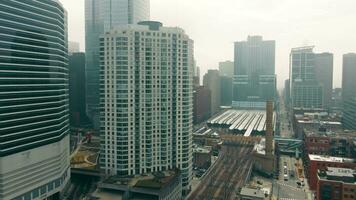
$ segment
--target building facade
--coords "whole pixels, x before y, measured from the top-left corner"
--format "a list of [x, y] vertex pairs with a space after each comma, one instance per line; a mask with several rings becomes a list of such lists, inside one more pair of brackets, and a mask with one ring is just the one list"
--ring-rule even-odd
[[87, 107], [87, 112], [93, 123], [95, 128], [99, 128], [99, 74], [100, 70], [99, 53], [99, 37], [104, 33], [119, 25], [131, 24], [135, 24], [140, 21], [144, 21], [149, 19], [150, 13], [149, 5], [150, 1], [148, 0], [85, 0], [85, 21], [86, 43], [86, 74], [87, 86], [86, 84], [87, 91], [86, 95]]
[[345, 200], [351, 200], [356, 198], [356, 172], [354, 169], [329, 167], [325, 170], [318, 171], [318, 181], [316, 193], [316, 200], [328, 200], [332, 199]]
[[342, 97], [343, 101], [345, 101], [355, 97], [356, 95], [356, 83], [355, 79], [356, 73], [356, 53], [351, 53], [343, 55], [343, 64], [342, 83]]
[[113, 175], [131, 175], [166, 170], [176, 168], [180, 169], [182, 176], [182, 186], [185, 191], [190, 190], [192, 171], [192, 150], [193, 94], [193, 41], [179, 28], [162, 27], [162, 23], [146, 21], [135, 25], [121, 26], [105, 34], [101, 39], [101, 123], [102, 155], [100, 162], [102, 168], [108, 176]]
[[315, 61], [316, 54], [312, 51], [314, 47], [302, 47], [292, 49], [290, 56], [290, 79], [291, 105], [292, 108], [305, 109], [321, 109], [324, 107], [323, 92], [323, 88], [316, 76]]
[[232, 104], [233, 86], [233, 80], [231, 77], [227, 76], [220, 76], [220, 89], [221, 93], [220, 98], [221, 106], [231, 106]]
[[204, 121], [204, 120], [208, 120], [211, 116], [211, 93], [209, 89], [204, 86], [199, 86], [194, 90], [193, 115], [193, 120], [194, 124], [198, 124]]
[[85, 96], [86, 92], [85, 83], [85, 53], [74, 53], [69, 56], [69, 104], [70, 118], [70, 122], [71, 126], [79, 126], [82, 124], [86, 123], [86, 100]]
[[306, 170], [307, 174], [308, 182], [311, 190], [315, 191], [317, 190], [318, 176], [318, 171], [325, 171], [329, 167], [344, 168], [348, 168], [352, 169], [356, 167], [355, 159], [351, 159], [339, 157], [334, 157], [318, 155], [311, 155], [311, 154], [307, 157], [309, 158], [307, 164]]
[[66, 12], [61, 4], [56, 0], [33, 1], [29, 0], [15, 0], [13, 1], [0, 1], [0, 137], [0, 199], [4, 200], [43, 199], [47, 198], [60, 199], [61, 192], [70, 179], [69, 158], [69, 140], [68, 77], [67, 26]]
[[266, 41], [260, 36], [249, 36], [247, 41], [237, 42], [235, 44], [235, 61], [233, 89], [233, 107], [254, 107], [263, 109], [266, 107], [265, 102], [268, 100], [274, 100], [276, 96], [276, 86], [275, 63], [275, 41]]
[[343, 126], [345, 129], [352, 130], [356, 130], [356, 120], [355, 122], [356, 116], [356, 96], [355, 98], [351, 98], [344, 100], [343, 105], [343, 111], [342, 120]]
[[226, 76], [232, 78], [234, 75], [234, 62], [230, 61], [226, 61], [224, 62], [219, 62], [219, 70], [220, 76]]
[[203, 85], [210, 90], [211, 94], [211, 113], [212, 115], [216, 113], [220, 110], [221, 102], [221, 91], [219, 71], [217, 70], [208, 70], [208, 72], [204, 75], [203, 80]]
[[322, 88], [323, 102], [323, 108], [326, 110], [330, 110], [332, 105], [333, 84], [333, 61], [334, 61], [332, 53], [319, 53], [315, 55], [315, 72], [317, 81], [321, 84]]

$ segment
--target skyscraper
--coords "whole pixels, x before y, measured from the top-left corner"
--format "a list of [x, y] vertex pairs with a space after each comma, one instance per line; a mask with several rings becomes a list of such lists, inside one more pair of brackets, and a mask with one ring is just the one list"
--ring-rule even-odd
[[342, 95], [343, 101], [346, 101], [355, 97], [356, 95], [356, 79], [355, 81], [356, 73], [356, 53], [351, 53], [343, 55], [343, 64], [342, 83]]
[[276, 86], [275, 63], [275, 41], [264, 41], [261, 36], [249, 36], [247, 41], [237, 42], [235, 44], [235, 61], [233, 97], [233, 107], [249, 107], [266, 108], [266, 100], [274, 100], [276, 95]]
[[208, 72], [204, 75], [203, 80], [203, 84], [206, 88], [210, 90], [211, 94], [211, 113], [212, 115], [218, 112], [220, 108], [221, 104], [221, 92], [219, 71], [217, 70], [208, 70]]
[[221, 106], [231, 106], [232, 104], [233, 82], [233, 81], [232, 77], [226, 76], [220, 76], [220, 94], [221, 92], [220, 98]]
[[301, 47], [292, 49], [290, 56], [290, 91], [291, 107], [298, 109], [323, 109], [323, 88], [321, 84], [318, 80], [316, 75], [315, 62], [315, 58], [316, 56], [312, 49], [315, 47]]
[[322, 88], [323, 96], [323, 107], [327, 110], [331, 109], [331, 104], [333, 89], [333, 54], [329, 53], [318, 53], [320, 54], [315, 54], [315, 64], [316, 78], [319, 84], [321, 84]]
[[27, 1], [22, 0], [2, 1], [0, 3], [0, 44], [1, 48], [0, 53], [0, 199], [4, 200], [17, 199], [37, 199], [50, 198], [59, 199], [60, 193], [63, 188], [68, 182], [70, 177], [69, 164], [69, 144], [68, 89], [68, 70], [67, 31], [66, 12], [58, 0]]
[[181, 170], [182, 176], [182, 185], [185, 190], [189, 190], [192, 173], [192, 153], [193, 79], [193, 43], [181, 28], [162, 27], [162, 23], [146, 21], [135, 25], [120, 26], [106, 33], [101, 39], [101, 95], [101, 121], [102, 155], [100, 163], [107, 175], [131, 175], [177, 168]]
[[74, 53], [69, 56], [69, 99], [70, 121], [71, 126], [79, 126], [87, 121], [86, 113], [85, 84], [85, 53]]
[[226, 76], [232, 78], [234, 75], [234, 62], [230, 61], [226, 61], [224, 62], [219, 62], [219, 68], [220, 76]]
[[115, 26], [129, 24], [135, 24], [140, 21], [144, 21], [149, 19], [150, 13], [149, 4], [151, 0], [85, 0], [85, 7], [86, 41], [86, 62], [87, 98], [87, 113], [92, 120], [95, 128], [99, 128], [99, 73], [100, 69], [99, 56], [99, 39], [100, 35], [110, 30]]

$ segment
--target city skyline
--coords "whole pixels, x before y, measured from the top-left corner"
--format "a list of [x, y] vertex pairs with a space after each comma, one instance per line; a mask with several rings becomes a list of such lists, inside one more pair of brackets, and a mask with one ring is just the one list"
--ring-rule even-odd
[[[151, 19], [160, 21], [167, 26], [177, 26], [185, 29], [195, 42], [195, 52], [197, 63], [201, 68], [201, 76], [209, 69], [217, 69], [220, 61], [233, 60], [233, 44], [237, 41], [243, 41], [249, 35], [260, 35], [269, 40], [276, 40], [276, 69], [278, 84], [278, 88], [283, 87], [284, 80], [288, 78], [289, 53], [292, 48], [307, 45], [316, 45], [315, 52], [330, 52], [334, 54], [334, 87], [341, 87], [342, 63], [342, 55], [348, 53], [356, 51], [356, 47], [349, 41], [356, 40], [356, 35], [352, 34], [356, 30], [356, 26], [349, 26], [348, 20], [356, 16], [352, 9], [356, 3], [351, 0], [345, 0], [341, 2], [316, 0], [311, 2], [305, 0], [299, 1], [287, 1], [275, 0], [267, 2], [226, 0], [226, 4], [211, 1], [207, 2], [200, 0], [192, 2], [186, 0], [182, 1], [168, 0], [163, 2], [159, 0], [151, 0]], [[60, 0], [68, 11], [69, 19], [69, 40], [81, 42], [81, 49], [84, 50], [84, 0], [73, 1], [67, 0]], [[217, 16], [213, 9], [225, 10]], [[214, 22], [215, 28], [211, 29], [211, 22]], [[182, 11], [186, 15], [177, 17]], [[318, 29], [314, 29], [317, 25]]]

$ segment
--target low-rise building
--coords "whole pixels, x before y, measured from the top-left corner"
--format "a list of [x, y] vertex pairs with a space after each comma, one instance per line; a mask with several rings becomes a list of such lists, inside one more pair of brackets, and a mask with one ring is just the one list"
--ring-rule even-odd
[[156, 172], [146, 174], [127, 177], [120, 177], [114, 176], [110, 177], [102, 182], [98, 184], [98, 188], [96, 192], [92, 195], [91, 199], [95, 200], [118, 199], [153, 200], [182, 200], [182, 194], [181, 175], [179, 170], [168, 170], [170, 171]]
[[326, 170], [319, 170], [318, 175], [317, 191], [316, 192], [317, 196], [317, 200], [329, 200], [333, 199], [342, 200], [352, 200], [356, 199], [356, 171], [353, 169], [328, 167]]
[[353, 149], [355, 148], [356, 132], [346, 131], [342, 130], [332, 131], [325, 129], [322, 125], [317, 129], [304, 129], [303, 136], [304, 147], [304, 151], [305, 155], [313, 154], [320, 155], [325, 155], [343, 157], [354, 158], [355, 156]]
[[306, 168], [307, 176], [309, 183], [310, 189], [315, 191], [317, 189], [318, 175], [318, 171], [322, 170], [326, 171], [328, 167], [345, 168], [352, 168], [350, 169], [356, 168], [356, 163], [354, 159], [339, 157], [335, 157], [320, 155], [315, 155], [309, 154], [308, 157], [308, 161], [306, 164]]
[[210, 167], [211, 163], [211, 158], [212, 154], [211, 147], [203, 147], [205, 148], [199, 147], [197, 147], [193, 149], [193, 166], [198, 168], [207, 169]]
[[265, 199], [265, 195], [263, 191], [258, 189], [251, 188], [245, 187], [244, 186], [241, 190], [240, 195], [240, 200], [263, 200]]

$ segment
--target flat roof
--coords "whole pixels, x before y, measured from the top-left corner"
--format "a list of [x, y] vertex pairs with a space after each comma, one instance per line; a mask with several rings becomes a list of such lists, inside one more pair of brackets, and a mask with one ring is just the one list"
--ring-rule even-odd
[[245, 187], [244, 186], [241, 190], [240, 194], [244, 196], [253, 197], [261, 198], [265, 198], [265, 195], [263, 191], [262, 190], [254, 189]]
[[352, 163], [356, 161], [353, 159], [340, 157], [336, 157], [320, 155], [309, 154], [309, 159], [313, 161], [331, 162], [340, 163]]

